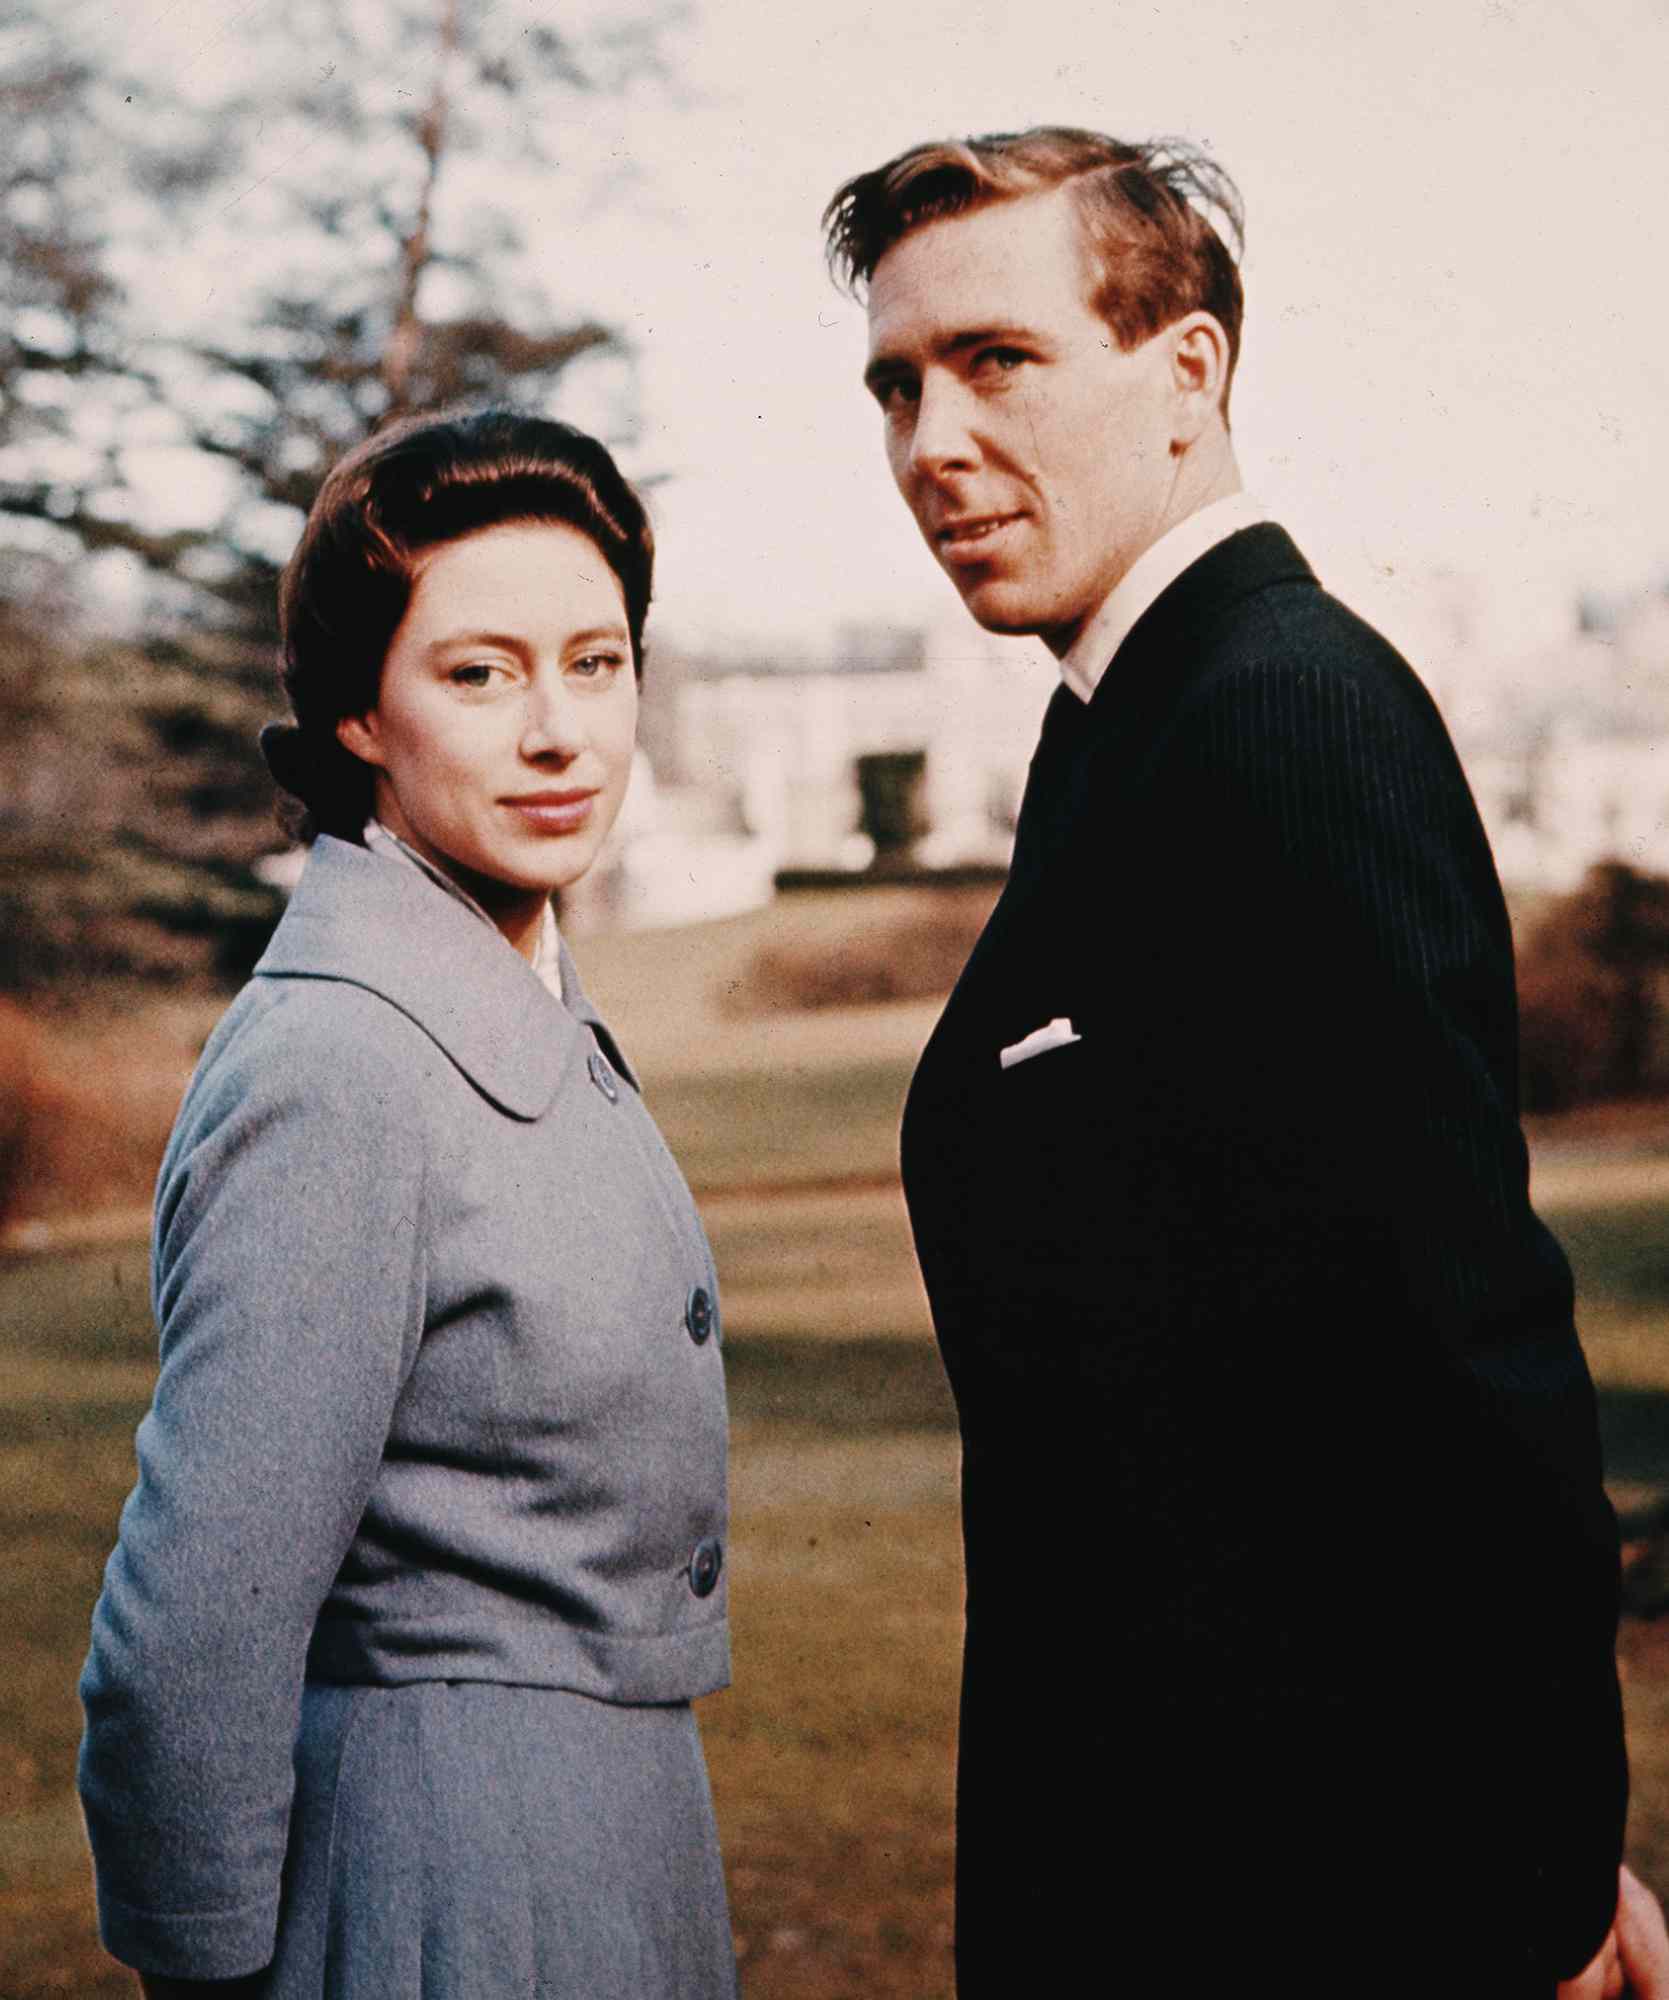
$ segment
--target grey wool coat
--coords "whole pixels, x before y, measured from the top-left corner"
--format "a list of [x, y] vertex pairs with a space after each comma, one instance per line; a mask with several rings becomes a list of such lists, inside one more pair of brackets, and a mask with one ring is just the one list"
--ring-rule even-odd
[[203, 1052], [164, 1159], [155, 1216], [154, 1295], [163, 1353], [155, 1401], [138, 1434], [139, 1472], [94, 1617], [80, 1777], [107, 1946], [139, 1969], [206, 1980], [275, 1967], [268, 1991], [305, 1994], [727, 1994], [734, 1972], [706, 1781], [687, 1703], [727, 1683], [726, 1419], [713, 1261], [686, 1186], [565, 954], [563, 1006], [481, 918], [403, 862], [321, 837], [268, 951]]

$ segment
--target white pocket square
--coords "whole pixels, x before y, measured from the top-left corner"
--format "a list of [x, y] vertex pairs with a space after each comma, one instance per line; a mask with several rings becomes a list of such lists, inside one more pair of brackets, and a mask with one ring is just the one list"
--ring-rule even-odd
[[1050, 1050], [1081, 1040], [1068, 1017], [1056, 1017], [1017, 1042], [1000, 1050], [999, 1059], [1002, 1068], [1007, 1069]]

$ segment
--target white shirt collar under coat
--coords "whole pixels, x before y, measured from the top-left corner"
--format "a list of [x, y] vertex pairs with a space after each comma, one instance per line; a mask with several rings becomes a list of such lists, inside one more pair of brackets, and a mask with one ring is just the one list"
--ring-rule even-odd
[[[409, 862], [496, 931], [497, 927], [480, 903], [459, 884], [372, 815], [366, 822], [362, 833], [365, 846], [372, 851]], [[553, 905], [546, 903], [531, 965], [533, 971], [556, 1000], [565, 1002], [560, 959], [560, 938]]]
[[1063, 680], [1083, 702], [1089, 702], [1120, 645], [1143, 614], [1173, 581], [1211, 548], [1229, 536], [1268, 518], [1262, 507], [1247, 493], [1237, 492], [1202, 507], [1163, 534], [1137, 560], [1116, 585], [1059, 664]]

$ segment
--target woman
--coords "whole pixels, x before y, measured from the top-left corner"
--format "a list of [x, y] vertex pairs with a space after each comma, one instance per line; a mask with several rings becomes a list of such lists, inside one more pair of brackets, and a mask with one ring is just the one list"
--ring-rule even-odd
[[163, 1365], [92, 1633], [81, 1778], [107, 1946], [138, 1969], [153, 2000], [211, 1990], [299, 1996], [705, 2000], [734, 1993], [734, 1964], [710, 1799], [690, 1701], [728, 1680], [724, 1395], [711, 1257], [688, 1192], [557, 935], [550, 898], [586, 872], [618, 812], [633, 750], [653, 543], [642, 507], [602, 447], [563, 424], [496, 412], [392, 427], [348, 457], [328, 478], [283, 581], [284, 677], [297, 721], [264, 739], [276, 776], [305, 806], [310, 859], [272, 945], [203, 1053], [162, 1164], [153, 1250]]

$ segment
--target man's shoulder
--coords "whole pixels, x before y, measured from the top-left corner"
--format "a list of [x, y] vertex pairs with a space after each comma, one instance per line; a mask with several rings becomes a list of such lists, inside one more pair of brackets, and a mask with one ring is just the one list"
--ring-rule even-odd
[[[1325, 587], [1286, 536], [1271, 523], [1260, 530], [1250, 530], [1223, 546], [1223, 561], [1213, 569], [1205, 558], [1196, 568], [1200, 592], [1211, 601], [1213, 615], [1201, 620], [1201, 640], [1209, 651], [1240, 657], [1248, 654], [1280, 663], [1309, 657], [1343, 672], [1355, 667], [1412, 671], [1393, 645], [1378, 630]], [[1276, 559], [1282, 549], [1291, 556], [1286, 562]], [[1271, 538], [1265, 546], [1256, 540], [1260, 533]]]
[[1125, 711], [1117, 727], [1178, 716], [1206, 701], [1220, 703], [1238, 694], [1247, 699], [1325, 700], [1327, 692], [1350, 688], [1363, 703], [1388, 706], [1426, 730], [1441, 726], [1415, 670], [1380, 632], [1324, 588], [1290, 536], [1274, 521], [1262, 521], [1238, 530], [1210, 547], [1174, 579], [1140, 618], [1114, 662], [1096, 700], [1106, 714]]
[[1237, 710], [1284, 719], [1294, 729], [1343, 709], [1370, 718], [1383, 726], [1410, 729], [1426, 741], [1447, 743], [1447, 732], [1430, 694], [1415, 668], [1383, 633], [1307, 574], [1278, 576], [1259, 589], [1225, 600], [1200, 632], [1183, 708], [1197, 715]]

